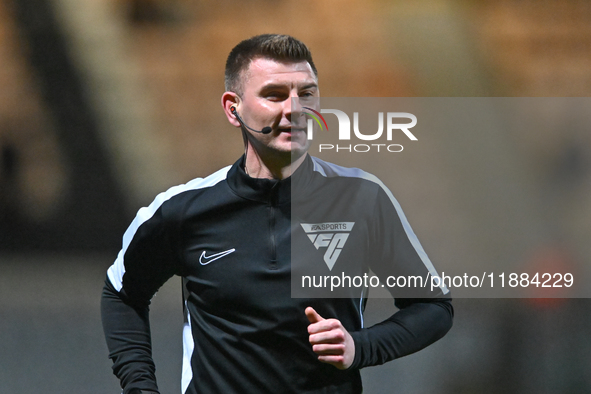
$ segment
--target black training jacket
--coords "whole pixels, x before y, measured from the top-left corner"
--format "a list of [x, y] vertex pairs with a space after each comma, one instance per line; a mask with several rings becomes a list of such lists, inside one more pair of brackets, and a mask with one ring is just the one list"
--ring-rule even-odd
[[[102, 320], [114, 372], [126, 394], [138, 389], [158, 391], [151, 352], [148, 307], [152, 297], [164, 282], [174, 275], [183, 277], [185, 326], [183, 332], [184, 355], [182, 377], [182, 393], [258, 393], [358, 393], [362, 392], [359, 368], [377, 365], [422, 349], [445, 335], [452, 323], [453, 309], [446, 288], [419, 287], [408, 294], [389, 287], [400, 310], [381, 323], [369, 328], [363, 327], [363, 310], [367, 289], [352, 285], [332, 292], [316, 286], [323, 277], [360, 277], [370, 268], [385, 281], [390, 274], [426, 278], [437, 274], [390, 191], [376, 178], [360, 170], [341, 167], [308, 156], [293, 176], [281, 181], [250, 178], [243, 170], [244, 156], [232, 166], [161, 193], [150, 206], [141, 209], [124, 235], [122, 249], [108, 272], [102, 298]], [[338, 318], [355, 340], [355, 361], [349, 369], [344, 370], [319, 362], [309, 343], [304, 309], [311, 305], [323, 318]]]

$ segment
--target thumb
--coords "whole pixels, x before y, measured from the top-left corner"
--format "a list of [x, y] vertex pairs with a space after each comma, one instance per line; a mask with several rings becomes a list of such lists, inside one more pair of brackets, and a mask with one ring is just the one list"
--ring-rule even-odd
[[325, 319], [318, 314], [312, 307], [307, 307], [305, 311], [305, 313], [310, 323], [316, 323], [321, 321]]

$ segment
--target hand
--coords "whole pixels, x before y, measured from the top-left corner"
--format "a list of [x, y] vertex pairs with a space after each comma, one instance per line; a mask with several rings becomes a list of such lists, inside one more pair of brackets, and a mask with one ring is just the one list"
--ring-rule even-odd
[[311, 324], [308, 326], [309, 340], [312, 345], [313, 350], [318, 356], [318, 360], [332, 365], [339, 369], [346, 369], [353, 364], [355, 353], [355, 344], [351, 336], [338, 319], [325, 319], [318, 314], [312, 307], [307, 307], [305, 313]]

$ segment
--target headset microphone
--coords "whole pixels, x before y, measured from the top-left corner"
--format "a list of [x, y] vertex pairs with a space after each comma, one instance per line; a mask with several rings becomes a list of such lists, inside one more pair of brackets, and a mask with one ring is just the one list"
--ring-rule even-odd
[[241, 124], [242, 125], [250, 130], [255, 132], [264, 134], [268, 134], [272, 132], [272, 128], [268, 126], [265, 127], [261, 130], [256, 130], [246, 125], [237, 112], [236, 108], [233, 105], [230, 109], [232, 113]]

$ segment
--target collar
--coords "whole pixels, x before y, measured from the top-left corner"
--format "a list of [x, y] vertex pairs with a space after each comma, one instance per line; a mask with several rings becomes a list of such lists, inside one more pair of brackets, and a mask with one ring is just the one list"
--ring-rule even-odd
[[310, 173], [313, 167], [312, 159], [306, 154], [306, 158], [292, 176], [282, 180], [253, 178], [246, 174], [244, 167], [245, 157], [244, 155], [237, 161], [236, 161], [229, 171], [227, 179], [228, 184], [234, 193], [246, 199], [263, 203], [282, 204], [291, 203], [292, 179], [295, 186], [298, 188], [306, 184]]

